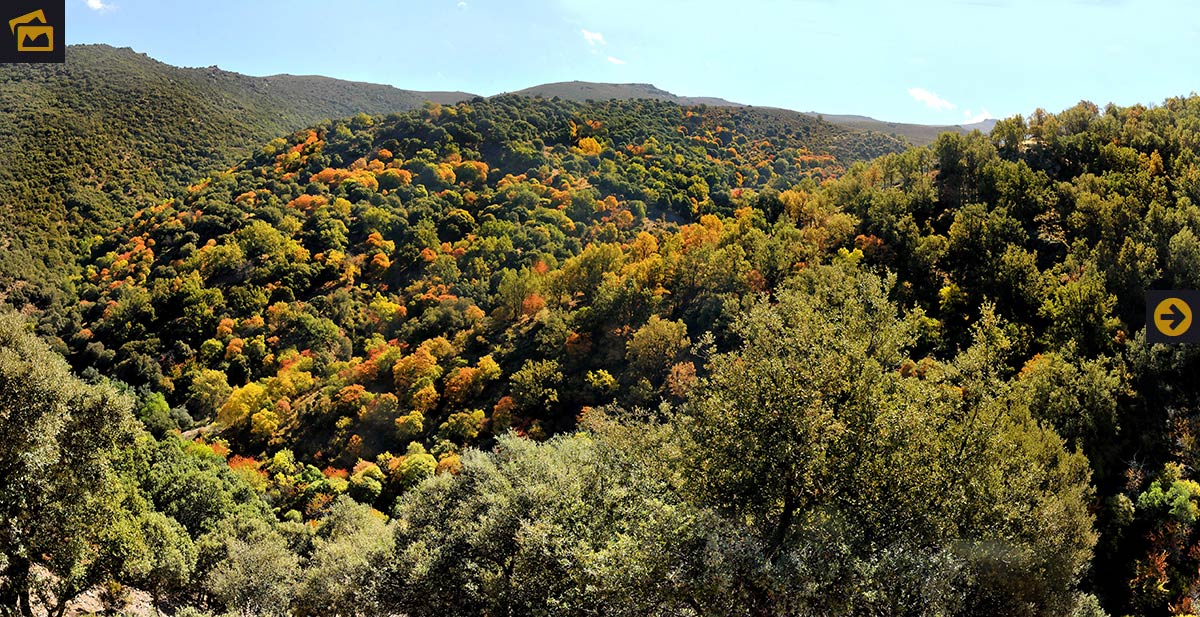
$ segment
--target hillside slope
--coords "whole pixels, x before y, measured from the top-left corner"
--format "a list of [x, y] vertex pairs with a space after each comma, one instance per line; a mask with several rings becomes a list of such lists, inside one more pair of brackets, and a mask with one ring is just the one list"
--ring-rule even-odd
[[413, 109], [428, 100], [451, 102], [471, 97], [463, 93], [421, 93], [318, 77], [279, 76], [256, 78], [211, 68], [187, 69], [172, 67], [130, 50], [100, 45], [70, 46], [64, 65], [11, 65], [0, 67], [0, 250], [0, 298], [20, 280], [39, 283], [54, 279], [77, 251], [72, 235], [100, 233], [137, 209], [162, 200], [202, 170], [227, 167], [249, 154], [249, 147], [324, 119], [364, 112], [375, 114]]

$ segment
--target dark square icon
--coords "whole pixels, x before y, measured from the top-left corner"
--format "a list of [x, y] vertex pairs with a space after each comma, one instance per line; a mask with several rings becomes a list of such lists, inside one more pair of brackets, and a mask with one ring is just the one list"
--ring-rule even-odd
[[1146, 337], [1148, 343], [1188, 343], [1193, 344], [1200, 343], [1200, 317], [1197, 313], [1200, 309], [1200, 290], [1155, 290], [1146, 292]]
[[65, 61], [65, 0], [11, 0], [0, 5], [0, 29], [4, 32], [0, 38], [0, 63], [61, 63]]

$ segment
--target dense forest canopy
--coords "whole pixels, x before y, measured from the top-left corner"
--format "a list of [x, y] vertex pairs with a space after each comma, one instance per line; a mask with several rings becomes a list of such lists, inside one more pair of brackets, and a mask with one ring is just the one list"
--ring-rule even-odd
[[[165, 608], [250, 614], [1003, 615], [1192, 614], [1200, 597], [1200, 487], [1193, 476], [1200, 392], [1194, 348], [1145, 343], [1143, 291], [1197, 287], [1200, 258], [1199, 96], [1148, 107], [1077, 107], [1002, 120], [989, 135], [947, 133], [922, 149], [782, 111], [621, 100], [588, 103], [506, 96], [331, 121], [264, 144], [233, 169], [193, 178], [174, 198], [141, 204], [111, 227], [83, 235], [60, 298], [0, 319], [0, 404], [9, 448], [0, 463], [15, 482], [0, 504], [17, 524], [0, 533], [0, 592], [15, 615], [38, 603], [52, 608], [100, 584], [113, 605], [137, 589]], [[65, 542], [28, 514], [35, 503], [56, 503], [55, 517], [81, 540]]]
[[[888, 151], [894, 141], [843, 132], [805, 118], [723, 108], [695, 109], [648, 101], [587, 105], [506, 97], [375, 120], [362, 115], [269, 143], [242, 169], [214, 176], [190, 188], [182, 199], [142, 210], [116, 234], [101, 240], [79, 283], [81, 303], [61, 316], [65, 345], [81, 365], [165, 394], [168, 403], [204, 421], [216, 420], [247, 443], [289, 445], [326, 464], [345, 466], [403, 447], [410, 441], [439, 454], [483, 442], [510, 427], [542, 434], [568, 428], [579, 408], [613, 402], [650, 406], [665, 394], [680, 399], [695, 377], [689, 338], [733, 319], [740, 307], [784, 279], [795, 266], [850, 241], [854, 221], [814, 202], [807, 221], [768, 235], [755, 205], [776, 217], [805, 198], [787, 187], [806, 180], [809, 186], [843, 171], [838, 158]], [[226, 401], [210, 396], [212, 388], [233, 390]], [[813, 144], [836, 154], [816, 155], [800, 144]]]

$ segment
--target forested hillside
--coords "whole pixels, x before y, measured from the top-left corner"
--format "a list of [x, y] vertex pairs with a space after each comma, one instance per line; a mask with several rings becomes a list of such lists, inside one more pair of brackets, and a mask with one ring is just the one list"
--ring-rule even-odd
[[337, 119], [264, 144], [234, 169], [194, 180], [173, 199], [151, 203], [88, 241], [71, 297], [28, 319], [0, 319], [0, 407], [6, 415], [0, 464], [12, 479], [2, 503], [16, 523], [0, 531], [0, 605], [53, 604], [101, 584], [115, 606], [134, 587], [164, 607], [256, 614], [557, 615], [1143, 615], [1192, 614], [1200, 585], [1200, 486], [1193, 475], [1200, 401], [1197, 351], [1145, 343], [1143, 291], [1200, 285], [1199, 97], [1172, 99], [1157, 107], [1078, 107], [1000, 121], [990, 135], [944, 133], [932, 146], [905, 150], [891, 137], [845, 130], [807, 117], [748, 108], [688, 107], [648, 100], [582, 103], [504, 96], [383, 116]]
[[101, 45], [70, 46], [65, 65], [5, 65], [0, 70], [0, 245], [0, 295], [16, 291], [15, 303], [31, 300], [43, 304], [56, 293], [79, 250], [88, 251], [87, 236], [109, 230], [140, 208], [160, 203], [203, 171], [229, 168], [268, 140], [326, 119], [360, 113], [388, 113], [420, 107], [425, 101], [454, 102], [471, 97], [463, 93], [424, 93], [316, 77], [282, 76], [255, 78], [215, 69], [182, 69], [163, 64], [133, 51]]
[[[579, 408], [614, 401], [649, 406], [664, 396], [680, 398], [696, 375], [686, 353], [690, 338], [730, 322], [755, 293], [778, 285], [795, 266], [850, 241], [852, 219], [812, 204], [808, 216], [828, 229], [793, 228], [772, 240], [754, 231], [756, 221], [805, 207], [797, 192], [779, 192], [804, 181], [809, 187], [844, 170], [841, 161], [897, 150], [894, 140], [845, 132], [814, 121], [741, 110], [688, 108], [648, 101], [585, 105], [506, 97], [373, 120], [364, 114], [269, 143], [243, 168], [203, 180], [178, 200], [140, 211], [114, 235], [99, 243], [79, 285], [81, 304], [59, 316], [65, 346], [80, 366], [161, 392], [196, 419], [223, 423], [227, 434], [256, 452], [272, 443], [296, 448], [306, 459], [344, 468], [414, 444], [440, 455], [483, 442], [511, 427], [544, 435], [571, 427]], [[227, 401], [198, 394], [237, 388]], [[835, 154], [812, 154], [809, 145]]]

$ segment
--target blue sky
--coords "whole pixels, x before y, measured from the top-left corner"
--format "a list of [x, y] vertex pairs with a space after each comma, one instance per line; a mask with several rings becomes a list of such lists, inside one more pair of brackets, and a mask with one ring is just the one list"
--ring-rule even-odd
[[690, 0], [399, 0], [320, 2], [307, 0], [68, 0], [68, 42], [125, 45], [175, 66], [218, 66], [251, 75], [319, 74], [419, 90], [459, 90], [488, 95], [553, 81], [647, 82], [681, 95], [720, 97], [742, 103], [828, 113], [861, 114], [894, 121], [952, 125], [983, 116], [1027, 115], [1039, 107], [1056, 112], [1084, 99], [1100, 104], [1152, 103], [1200, 90], [1200, 3], [1193, 0], [1004, 0], [887, 1], [849, 0]]

